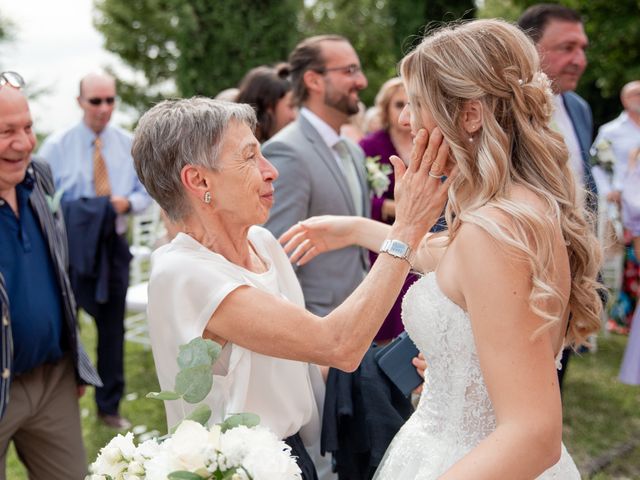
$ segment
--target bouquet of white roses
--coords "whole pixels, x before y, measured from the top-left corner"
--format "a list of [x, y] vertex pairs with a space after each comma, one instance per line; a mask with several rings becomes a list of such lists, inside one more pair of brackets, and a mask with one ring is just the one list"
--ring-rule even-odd
[[[256, 415], [247, 413], [232, 415], [221, 424], [206, 428], [211, 412], [207, 405], [200, 405], [164, 438], [148, 440], [136, 446], [132, 432], [114, 437], [100, 452], [96, 460], [90, 467], [91, 473], [86, 480], [292, 480], [301, 478], [300, 470], [290, 453], [292, 449], [266, 428], [258, 425], [259, 419]], [[149, 393], [148, 398], [163, 400], [183, 400], [189, 403], [197, 403], [205, 398], [212, 386], [211, 366], [219, 354], [220, 348], [213, 342], [199, 338], [181, 347], [178, 362], [181, 368], [176, 378], [175, 392]]]

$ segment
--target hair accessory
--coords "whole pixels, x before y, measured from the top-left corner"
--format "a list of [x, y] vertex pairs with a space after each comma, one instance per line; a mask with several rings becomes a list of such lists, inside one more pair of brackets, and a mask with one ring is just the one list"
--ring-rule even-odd
[[211, 197], [211, 193], [209, 191], [205, 191], [203, 199], [204, 203], [209, 204], [210, 204], [212, 199]]

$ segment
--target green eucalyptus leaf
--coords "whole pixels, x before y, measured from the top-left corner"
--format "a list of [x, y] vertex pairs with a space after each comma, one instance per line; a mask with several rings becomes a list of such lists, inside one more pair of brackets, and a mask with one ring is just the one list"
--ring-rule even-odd
[[241, 413], [237, 414], [234, 414], [225, 419], [225, 420], [221, 425], [222, 433], [230, 429], [240, 426], [253, 427], [259, 425], [260, 421], [260, 417], [258, 415], [251, 413]]
[[169, 474], [168, 477], [169, 480], [203, 480], [204, 477], [192, 472], [186, 471], [176, 471]]
[[163, 391], [159, 392], [149, 392], [146, 396], [146, 398], [158, 400], [176, 400], [181, 398], [181, 395], [175, 392], [171, 391]]
[[181, 370], [201, 365], [207, 365], [211, 367], [219, 355], [221, 348], [218, 344], [210, 340], [198, 337], [191, 340], [188, 344], [179, 346], [179, 352], [177, 360]]
[[210, 364], [208, 365], [200, 365], [182, 370], [176, 375], [175, 391], [182, 396], [185, 401], [192, 404], [198, 403], [204, 399], [211, 390], [213, 382], [213, 377]]
[[210, 407], [205, 404], [200, 404], [188, 415], [185, 418], [185, 420], [191, 420], [199, 423], [205, 427], [210, 418], [212, 413]]

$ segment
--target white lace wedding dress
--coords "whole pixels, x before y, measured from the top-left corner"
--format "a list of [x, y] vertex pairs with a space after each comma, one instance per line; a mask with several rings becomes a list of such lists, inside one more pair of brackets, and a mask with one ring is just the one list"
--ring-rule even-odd
[[[423, 393], [415, 412], [394, 438], [375, 476], [375, 480], [435, 480], [495, 429], [496, 423], [492, 405], [481, 372], [468, 315], [441, 292], [437, 284], [435, 273], [429, 273], [413, 284], [403, 300], [403, 320], [407, 331], [417, 346], [425, 355], [428, 366]], [[538, 479], [580, 480], [578, 469], [563, 445], [561, 458], [557, 464], [543, 473]]]

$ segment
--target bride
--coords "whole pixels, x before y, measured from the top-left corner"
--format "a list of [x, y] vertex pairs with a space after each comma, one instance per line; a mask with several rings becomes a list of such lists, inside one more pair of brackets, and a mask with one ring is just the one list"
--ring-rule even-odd
[[[412, 260], [414, 269], [427, 273], [408, 291], [403, 303], [403, 319], [407, 331], [425, 356], [428, 365], [423, 392], [417, 410], [392, 442], [375, 477], [381, 479], [579, 479], [579, 473], [562, 443], [562, 411], [556, 368], [564, 345], [582, 345], [588, 335], [598, 330], [601, 304], [598, 293], [599, 248], [581, 205], [569, 167], [567, 150], [560, 136], [548, 127], [553, 103], [547, 78], [541, 73], [536, 49], [519, 29], [499, 20], [481, 20], [441, 29], [424, 39], [400, 64], [410, 103], [399, 119], [421, 137], [430, 135], [430, 148], [443, 136], [459, 173], [450, 187], [446, 215], [449, 229], [446, 235], [425, 238]], [[305, 263], [322, 252], [355, 243], [378, 251], [390, 227], [370, 220], [351, 217], [314, 217], [295, 226], [280, 238], [296, 262]], [[435, 161], [429, 175], [440, 176], [445, 166]]]

